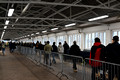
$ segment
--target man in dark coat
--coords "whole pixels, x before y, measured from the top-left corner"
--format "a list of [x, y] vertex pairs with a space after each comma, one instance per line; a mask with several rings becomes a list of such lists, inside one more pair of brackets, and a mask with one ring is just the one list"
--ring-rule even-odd
[[[69, 46], [65, 40], [64, 42], [64, 46], [63, 44], [64, 50], [64, 54], [69, 54]], [[67, 56], [64, 55], [64, 59], [66, 62]]]
[[[119, 37], [118, 36], [114, 36], [113, 39], [112, 43], [108, 44], [106, 47], [106, 61], [109, 62], [117, 64], [120, 64], [120, 44], [118, 43], [119, 39]], [[117, 66], [109, 64], [108, 68], [109, 66], [108, 70], [109, 80], [113, 80], [114, 76], [116, 75], [118, 79], [119, 80], [120, 80], [120, 66]]]
[[53, 42], [52, 49], [53, 47], [52, 54], [53, 60], [51, 61], [55, 64], [56, 63], [55, 56], [55, 52], [58, 52], [58, 49], [56, 45], [55, 46], [55, 42]]
[[[70, 55], [79, 56], [80, 54], [80, 49], [78, 45], [77, 46], [76, 41], [74, 41], [73, 44], [70, 49]], [[76, 64], [77, 58], [75, 57], [71, 58], [73, 59], [73, 68], [74, 72], [77, 72], [77, 69]]]

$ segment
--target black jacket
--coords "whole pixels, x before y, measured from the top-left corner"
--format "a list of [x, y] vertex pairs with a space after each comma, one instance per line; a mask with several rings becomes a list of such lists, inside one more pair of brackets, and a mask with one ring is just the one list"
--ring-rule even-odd
[[106, 60], [104, 59], [105, 57], [105, 50], [104, 52], [105, 46], [98, 42], [97, 42], [95, 43], [94, 44], [91, 49], [91, 59], [94, 59], [95, 58], [95, 54], [99, 53], [99, 52], [95, 52], [98, 50], [96, 49], [102, 49], [100, 50], [100, 57], [99, 55], [101, 61], [102, 60]]
[[54, 52], [58, 52], [58, 49], [56, 45], [52, 45], [53, 50], [51, 51]]
[[40, 50], [44, 50], [43, 45], [41, 44], [39, 44], [39, 48]]
[[70, 49], [70, 55], [80, 56], [80, 49], [78, 45], [72, 45]]
[[69, 52], [69, 45], [67, 44], [65, 44], [63, 45], [64, 49], [64, 54], [68, 54]]
[[106, 61], [113, 63], [115, 63], [120, 64], [120, 44], [117, 42], [115, 42], [107, 45], [105, 51], [106, 49]]

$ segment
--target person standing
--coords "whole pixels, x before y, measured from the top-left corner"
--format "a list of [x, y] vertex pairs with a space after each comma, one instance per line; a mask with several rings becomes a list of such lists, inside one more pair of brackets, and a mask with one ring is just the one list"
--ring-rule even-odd
[[5, 54], [5, 48], [6, 46], [4, 42], [2, 42], [2, 49], [3, 57]]
[[58, 49], [56, 45], [55, 46], [55, 42], [53, 42], [52, 49], [53, 47], [52, 54], [53, 60], [51, 61], [55, 64], [56, 63], [55, 56], [55, 52], [58, 52]]
[[[79, 56], [80, 54], [80, 49], [75, 40], [73, 43], [73, 44], [70, 49], [70, 55]], [[74, 72], [77, 72], [77, 68], [76, 64], [77, 58], [76, 57], [72, 57], [73, 63], [73, 68]]]
[[62, 53], [63, 54], [64, 49], [61, 43], [62, 42], [59, 42], [58, 49], [60, 61], [62, 62], [63, 57]]
[[[64, 46], [63, 44], [64, 50], [64, 54], [69, 54], [69, 46], [65, 40], [64, 42]], [[64, 55], [64, 59], [66, 62], [67, 57], [68, 56]]]
[[2, 49], [2, 44], [0, 40], [0, 52]]
[[46, 64], [48, 64], [48, 60], [50, 60], [49, 63], [51, 66], [51, 62], [50, 55], [52, 50], [52, 46], [50, 44], [49, 46], [49, 41], [47, 41], [47, 43], [44, 48], [45, 54], [45, 60]]
[[[90, 59], [92, 60], [89, 60], [89, 63], [92, 67], [92, 75], [91, 76], [92, 80], [96, 80], [95, 77], [96, 79], [95, 72], [96, 74], [102, 65], [100, 62], [96, 61], [93, 60], [101, 60], [100, 56], [101, 58], [101, 52], [103, 54], [104, 51], [102, 51], [105, 47], [105, 46], [101, 44], [100, 40], [97, 36], [97, 38], [95, 38], [95, 42], [91, 49], [90, 54]], [[104, 80], [105, 76], [103, 71], [103, 80]]]
[[35, 49], [39, 49], [39, 41], [37, 41], [35, 47]]
[[[112, 43], [108, 44], [106, 47], [106, 61], [111, 63], [120, 64], [120, 45], [119, 42], [118, 44], [119, 38], [118, 36], [114, 36], [112, 40]], [[114, 80], [112, 79], [116, 76], [118, 79], [119, 80], [120, 80], [120, 66], [117, 66], [110, 64], [108, 66], [108, 76], [109, 80]]]

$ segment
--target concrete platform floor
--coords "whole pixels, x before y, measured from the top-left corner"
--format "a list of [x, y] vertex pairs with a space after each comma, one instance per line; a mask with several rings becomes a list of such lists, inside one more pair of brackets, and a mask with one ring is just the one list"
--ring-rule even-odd
[[9, 53], [9, 51], [7, 48], [6, 52], [6, 56], [2, 56], [0, 53], [0, 80], [59, 80], [59, 78], [57, 77], [48, 70], [42, 67], [38, 66], [37, 66], [32, 62], [23, 56], [18, 55]]

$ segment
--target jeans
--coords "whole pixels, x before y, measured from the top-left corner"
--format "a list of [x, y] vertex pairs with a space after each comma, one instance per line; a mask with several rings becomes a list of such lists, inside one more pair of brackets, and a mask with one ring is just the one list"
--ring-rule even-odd
[[5, 48], [2, 48], [3, 57], [5, 54]]
[[51, 66], [51, 63], [50, 54], [45, 53], [44, 56], [44, 60], [46, 61], [44, 61], [46, 64]]
[[115, 76], [115, 74], [118, 79], [119, 80], [120, 80], [120, 67], [118, 66], [109, 64], [108, 69], [108, 76], [109, 80], [113, 80], [113, 79]]
[[52, 62], [55, 63], [56, 63], [55, 57], [55, 53], [52, 53], [52, 58], [53, 58]]
[[73, 58], [73, 69], [76, 70], [77, 70], [76, 63], [77, 59], [75, 58]]
[[92, 76], [91, 74], [92, 80], [96, 80], [96, 76], [95, 75], [98, 71], [99, 67], [92, 67]]
[[[100, 77], [103, 79], [101, 80], [105, 80], [105, 65], [103, 64], [102, 66], [96, 67], [92, 67], [92, 77], [91, 75], [92, 79], [92, 80], [96, 80], [96, 75], [94, 74], [98, 73], [98, 70], [99, 72], [101, 68], [103, 71], [103, 73], [102, 78], [100, 73]], [[98, 80], [98, 79], [97, 78], [97, 80]]]
[[61, 53], [59, 54], [60, 62], [62, 62], [63, 57]]

